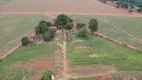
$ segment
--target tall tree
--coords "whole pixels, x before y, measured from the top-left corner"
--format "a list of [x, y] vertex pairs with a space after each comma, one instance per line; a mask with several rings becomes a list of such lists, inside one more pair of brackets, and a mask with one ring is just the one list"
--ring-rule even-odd
[[91, 19], [89, 22], [89, 27], [92, 33], [93, 33], [93, 32], [98, 30], [98, 23], [96, 19]]
[[70, 19], [67, 15], [63, 14], [59, 14], [61, 15], [58, 15], [55, 21], [55, 22], [57, 26], [57, 28], [64, 28], [64, 26], [68, 24], [71, 20]]

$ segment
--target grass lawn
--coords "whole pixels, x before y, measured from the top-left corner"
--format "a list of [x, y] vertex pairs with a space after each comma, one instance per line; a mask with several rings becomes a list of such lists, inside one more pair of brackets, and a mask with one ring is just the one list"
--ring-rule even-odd
[[[68, 56], [67, 56], [69, 60], [68, 61], [70, 67], [81, 66], [90, 66], [94, 67], [99, 64], [108, 65], [112, 65], [112, 64], [116, 67], [118, 71], [137, 71], [142, 70], [142, 61], [141, 63], [142, 58], [142, 54], [136, 51], [135, 51], [113, 42], [105, 40], [101, 38], [96, 36], [92, 36], [92, 38], [88, 40], [84, 40], [84, 42], [73, 43], [69, 43], [68, 46]], [[85, 46], [88, 48], [81, 48], [83, 49], [76, 47], [78, 46]], [[89, 57], [94, 54], [98, 56], [96, 57]]]
[[94, 18], [98, 20], [99, 24], [99, 32], [100, 32], [111, 37], [119, 40], [128, 44], [130, 44], [137, 47], [142, 50], [142, 36], [141, 34], [142, 28], [141, 24], [142, 26], [142, 18], [134, 18], [124, 17], [120, 17], [104, 16], [88, 16], [72, 15], [68, 15], [76, 22], [82, 22], [86, 23], [87, 26], [89, 21], [92, 18]]
[[20, 42], [21, 38], [22, 37], [32, 31], [34, 31], [35, 26], [37, 26], [39, 22], [40, 21], [42, 20], [51, 21], [51, 18], [46, 17], [48, 16], [40, 15], [15, 15], [9, 14], [11, 15], [0, 15], [0, 29], [1, 27], [0, 32], [0, 55], [5, 51], [11, 48], [16, 45]]
[[[46, 58], [50, 59], [53, 57], [51, 57], [54, 52], [58, 49], [58, 47], [55, 42], [54, 44], [52, 43], [53, 44], [49, 43], [45, 43], [45, 44], [34, 46], [32, 46], [28, 45], [30, 46], [21, 47], [15, 51], [9, 56], [6, 58], [1, 62], [0, 63], [0, 80], [22, 80], [23, 76], [25, 77], [25, 80], [31, 80], [31, 78], [34, 74], [34, 71], [32, 70], [27, 70], [23, 67], [25, 66], [20, 67], [16, 67], [16, 65], [22, 64], [26, 64], [28, 62], [32, 59], [39, 58], [39, 57], [43, 58], [47, 57]], [[30, 69], [30, 66], [27, 67]], [[31, 63], [29, 64], [33, 64], [35, 63]], [[32, 68], [34, 68], [33, 66]]]

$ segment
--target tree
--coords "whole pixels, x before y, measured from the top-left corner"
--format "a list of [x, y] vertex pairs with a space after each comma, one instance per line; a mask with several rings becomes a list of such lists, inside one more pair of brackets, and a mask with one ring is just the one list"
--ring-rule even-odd
[[39, 25], [40, 33], [42, 33], [43, 34], [49, 30], [46, 23], [42, 23]]
[[85, 28], [82, 28], [78, 31], [76, 35], [77, 37], [87, 39], [89, 35], [89, 34], [88, 30], [84, 27]]
[[84, 23], [77, 23], [77, 29], [78, 29], [82, 28], [86, 26]]
[[49, 31], [51, 35], [52, 38], [56, 37], [55, 36], [55, 34], [57, 30], [52, 28], [50, 29], [49, 30]]
[[48, 26], [51, 26], [51, 22], [46, 22], [47, 27]]
[[73, 25], [73, 23], [68, 23], [65, 25], [65, 29], [70, 30], [72, 29]]
[[39, 26], [37, 26], [36, 25], [35, 30], [36, 35], [39, 35], [41, 33], [40, 30]]
[[29, 44], [30, 42], [27, 36], [23, 37], [22, 36], [21, 42], [23, 46], [25, 46]]
[[92, 34], [93, 32], [98, 30], [98, 23], [96, 19], [91, 19], [89, 22], [89, 29], [90, 27]]
[[52, 36], [51, 32], [48, 31], [44, 33], [43, 36], [44, 41], [51, 41], [52, 40]]
[[51, 75], [54, 75], [52, 71], [46, 70], [43, 74], [42, 78], [39, 80], [51, 80]]
[[58, 15], [55, 21], [55, 23], [57, 26], [57, 28], [64, 28], [64, 26], [68, 24], [70, 21], [69, 17], [68, 16], [64, 14], [59, 14], [61, 15]]
[[40, 26], [42, 24], [45, 23], [47, 22], [45, 20], [41, 20], [39, 23]]
[[140, 14], [142, 12], [142, 8], [140, 8], [137, 10]]

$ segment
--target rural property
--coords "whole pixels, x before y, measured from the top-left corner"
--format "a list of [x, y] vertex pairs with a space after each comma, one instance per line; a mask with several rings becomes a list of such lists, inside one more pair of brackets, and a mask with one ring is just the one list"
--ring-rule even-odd
[[142, 0], [0, 0], [0, 80], [142, 80]]

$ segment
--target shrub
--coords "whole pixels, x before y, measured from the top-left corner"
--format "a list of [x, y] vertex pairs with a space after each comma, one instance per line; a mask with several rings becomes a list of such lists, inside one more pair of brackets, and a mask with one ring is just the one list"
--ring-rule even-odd
[[51, 75], [54, 75], [52, 71], [46, 70], [43, 74], [42, 78], [39, 80], [51, 80]]
[[137, 11], [141, 13], [142, 12], [142, 8], [139, 8]]
[[23, 46], [28, 45], [30, 42], [27, 36], [26, 37], [22, 37], [21, 42]]
[[53, 39], [57, 30], [52, 28], [50, 29], [49, 30], [49, 31], [51, 35], [51, 36]]
[[51, 41], [52, 40], [52, 36], [51, 32], [48, 31], [44, 33], [43, 36], [44, 41]]
[[73, 25], [72, 23], [68, 23], [65, 25], [65, 29], [70, 30], [72, 29]]
[[77, 37], [87, 39], [89, 35], [89, 34], [88, 30], [84, 27], [85, 28], [82, 28], [78, 31], [76, 35]]
[[84, 23], [77, 23], [77, 29], [78, 29], [82, 28], [86, 26]]
[[48, 26], [51, 26], [51, 22], [46, 22], [47, 27]]

